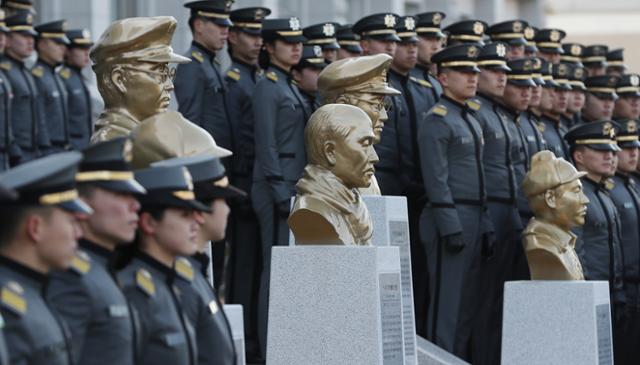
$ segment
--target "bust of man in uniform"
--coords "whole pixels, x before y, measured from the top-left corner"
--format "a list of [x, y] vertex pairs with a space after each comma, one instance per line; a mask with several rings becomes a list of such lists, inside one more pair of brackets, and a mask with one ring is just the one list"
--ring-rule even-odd
[[305, 139], [308, 161], [303, 176], [296, 185], [297, 193], [294, 206], [288, 222], [298, 244], [325, 244], [370, 245], [372, 234], [372, 223], [366, 206], [360, 196], [358, 189], [369, 187], [374, 175], [374, 164], [379, 160], [373, 146], [374, 134], [371, 128], [371, 121], [367, 114], [357, 107], [340, 104], [326, 104], [312, 114], [305, 130]]
[[[374, 143], [379, 144], [384, 123], [388, 119], [385, 104], [385, 96], [390, 95], [401, 95], [400, 91], [389, 86], [387, 82], [387, 72], [391, 65], [393, 58], [385, 53], [375, 55], [343, 59], [330, 63], [320, 74], [318, 80], [318, 91], [323, 103], [349, 104], [360, 108], [369, 116], [374, 135]], [[365, 189], [359, 189], [362, 195], [382, 195], [374, 176], [371, 185]]]
[[541, 151], [532, 156], [531, 167], [524, 180], [522, 186], [535, 217], [531, 219], [523, 235], [523, 242], [531, 274], [532, 280], [584, 280], [582, 267], [575, 251], [575, 243], [576, 237], [570, 230], [574, 227], [584, 224], [587, 208], [588, 198], [584, 195], [580, 178], [587, 173], [578, 172], [573, 165], [561, 158], [556, 158], [552, 151]]

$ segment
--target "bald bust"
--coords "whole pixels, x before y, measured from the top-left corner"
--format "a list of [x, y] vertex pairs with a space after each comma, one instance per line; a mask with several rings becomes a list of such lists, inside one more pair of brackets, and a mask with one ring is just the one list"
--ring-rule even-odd
[[369, 187], [374, 173], [374, 164], [379, 160], [373, 147], [374, 135], [368, 115], [359, 108], [350, 105], [338, 104], [327, 104], [318, 109], [311, 117], [305, 129], [305, 140], [308, 162], [303, 175], [296, 185], [297, 193], [294, 206], [288, 222], [298, 244], [322, 244], [371, 245], [372, 223], [367, 209], [357, 189]]

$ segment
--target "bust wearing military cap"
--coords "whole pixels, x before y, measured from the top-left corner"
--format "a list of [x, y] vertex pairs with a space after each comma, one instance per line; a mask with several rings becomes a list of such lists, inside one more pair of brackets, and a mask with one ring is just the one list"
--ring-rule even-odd
[[584, 224], [588, 200], [583, 191], [580, 177], [584, 176], [586, 172], [579, 172], [568, 162], [561, 158], [556, 158], [551, 151], [542, 151], [534, 155], [531, 162], [531, 169], [523, 182], [523, 190], [529, 200], [529, 204], [535, 215], [530, 221], [524, 233], [523, 241], [531, 273], [532, 280], [584, 280], [582, 267], [575, 250], [576, 236], [571, 232], [572, 228]]
[[303, 176], [297, 183], [297, 194], [294, 206], [288, 221], [298, 244], [324, 244], [369, 245], [372, 235], [372, 223], [368, 211], [357, 190], [369, 186], [374, 172], [374, 165], [378, 160], [373, 144], [374, 135], [370, 127], [370, 120], [366, 113], [354, 106], [338, 104], [329, 104], [321, 107], [312, 115], [305, 130], [305, 139], [309, 164], [305, 168]]

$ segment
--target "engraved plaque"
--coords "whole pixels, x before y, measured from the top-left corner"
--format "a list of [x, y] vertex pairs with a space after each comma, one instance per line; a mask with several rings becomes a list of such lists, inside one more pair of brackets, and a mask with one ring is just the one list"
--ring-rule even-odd
[[383, 365], [404, 365], [403, 335], [402, 314], [401, 291], [401, 285], [400, 274], [394, 273], [379, 273], [380, 299], [380, 313], [382, 332]]

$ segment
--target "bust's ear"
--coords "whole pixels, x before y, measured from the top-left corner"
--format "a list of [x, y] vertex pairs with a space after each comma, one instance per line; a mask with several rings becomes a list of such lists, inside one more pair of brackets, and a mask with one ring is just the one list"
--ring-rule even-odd
[[556, 193], [557, 192], [553, 189], [549, 189], [544, 192], [544, 199], [547, 206], [553, 209], [557, 208]]
[[127, 89], [124, 82], [125, 76], [125, 75], [121, 67], [115, 67], [111, 72], [110, 77], [111, 81], [117, 90], [122, 94], [126, 94], [127, 90]]
[[336, 154], [335, 147], [336, 147], [334, 142], [329, 140], [324, 142], [323, 147], [324, 158], [325, 158], [329, 166], [334, 166], [336, 163]]

